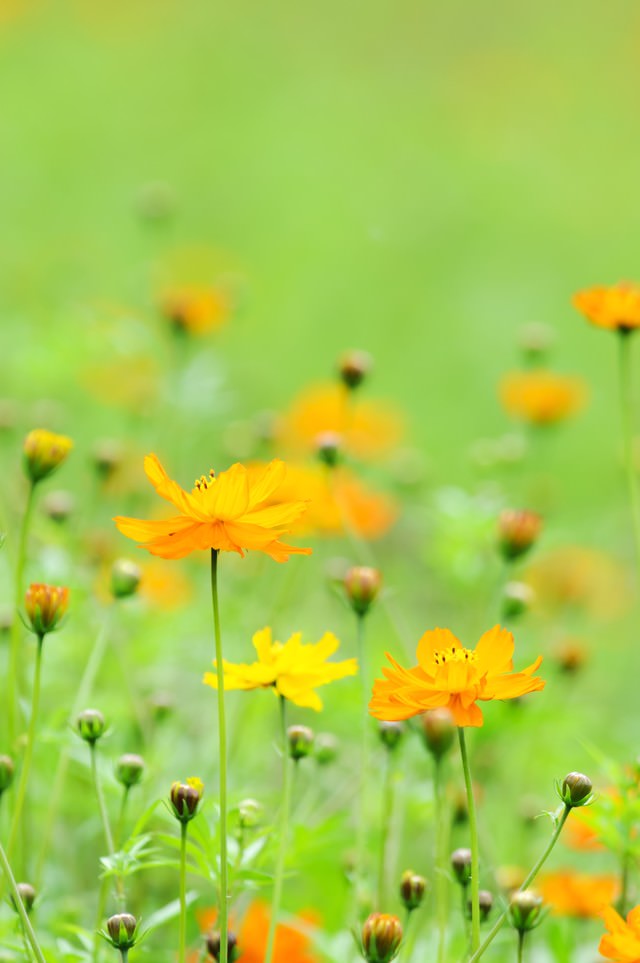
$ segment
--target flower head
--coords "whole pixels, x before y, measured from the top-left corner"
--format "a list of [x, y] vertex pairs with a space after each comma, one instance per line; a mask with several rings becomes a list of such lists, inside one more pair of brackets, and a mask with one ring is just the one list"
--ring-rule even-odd
[[287, 561], [291, 554], [310, 554], [310, 549], [290, 546], [279, 540], [307, 508], [307, 501], [274, 502], [286, 472], [284, 463], [275, 459], [265, 467], [249, 468], [237, 463], [218, 475], [213, 471], [197, 480], [191, 492], [187, 492], [169, 477], [155, 455], [151, 454], [144, 460], [145, 472], [159, 495], [174, 505], [181, 513], [165, 520], [144, 520], [119, 516], [114, 519], [119, 530], [125, 535], [137, 541], [152, 554], [169, 559], [181, 558], [196, 550], [234, 551], [244, 557], [244, 550], [262, 551], [278, 562]]
[[406, 719], [440, 706], [448, 706], [457, 727], [482, 726], [484, 717], [476, 701], [515, 698], [529, 692], [541, 690], [546, 683], [533, 674], [542, 662], [542, 656], [522, 671], [514, 673], [512, 658], [514, 643], [512, 634], [500, 626], [495, 626], [481, 637], [474, 650], [465, 649], [450, 630], [438, 628], [425, 632], [418, 644], [417, 653], [418, 665], [410, 669], [403, 668], [387, 653], [392, 668], [383, 668], [385, 679], [377, 679], [374, 684], [373, 695], [369, 708], [371, 715], [382, 720], [397, 720]]
[[[350, 659], [335, 663], [328, 662], [329, 657], [339, 648], [339, 640], [329, 631], [316, 643], [302, 644], [301, 633], [295, 633], [285, 644], [272, 640], [272, 630], [267, 627], [256, 633], [252, 641], [258, 655], [258, 661], [252, 664], [234, 664], [223, 661], [225, 690], [251, 690], [259, 688], [271, 688], [279, 695], [299, 706], [322, 710], [322, 701], [314, 690], [318, 687], [357, 672], [357, 659]], [[213, 673], [206, 673], [203, 682], [217, 689], [217, 676]]]
[[33, 483], [40, 481], [52, 473], [67, 457], [73, 446], [72, 440], [66, 436], [56, 434], [44, 429], [34, 429], [26, 436], [23, 447], [24, 460], [27, 473]]
[[640, 906], [637, 906], [627, 914], [626, 923], [613, 907], [606, 907], [601, 914], [608, 932], [600, 939], [599, 952], [603, 957], [623, 963], [637, 963], [640, 958]]
[[551, 906], [553, 912], [558, 915], [586, 918], [596, 917], [617, 898], [619, 888], [617, 877], [610, 875], [579, 874], [571, 870], [566, 870], [547, 875], [541, 882], [540, 887], [545, 903]]
[[53, 586], [39, 583], [35, 583], [30, 585], [25, 595], [25, 610], [33, 632], [40, 636], [44, 636], [57, 628], [67, 610], [70, 590], [66, 587]]
[[575, 294], [572, 299], [573, 306], [584, 315], [589, 322], [599, 327], [624, 333], [628, 333], [640, 327], [640, 286], [629, 282], [621, 282], [610, 287], [598, 286], [583, 290]]
[[546, 370], [537, 369], [525, 372], [517, 372], [506, 375], [502, 380], [500, 386], [500, 399], [506, 411], [528, 423], [541, 426], [553, 424], [563, 420], [573, 414], [583, 406], [586, 394], [584, 383], [579, 379], [556, 374]]

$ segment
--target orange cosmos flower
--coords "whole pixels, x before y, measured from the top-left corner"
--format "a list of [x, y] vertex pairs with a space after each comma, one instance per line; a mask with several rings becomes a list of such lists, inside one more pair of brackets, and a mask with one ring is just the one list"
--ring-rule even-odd
[[625, 922], [612, 906], [603, 909], [602, 916], [608, 932], [600, 939], [599, 952], [603, 957], [623, 963], [640, 963], [640, 905], [629, 911]]
[[516, 698], [529, 692], [541, 690], [546, 682], [533, 675], [543, 660], [539, 656], [534, 663], [521, 672], [513, 673], [512, 659], [514, 640], [511, 633], [497, 625], [482, 636], [474, 650], [465, 649], [450, 630], [438, 628], [425, 632], [418, 644], [417, 653], [418, 665], [408, 670], [402, 667], [387, 653], [392, 668], [383, 668], [385, 679], [375, 681], [369, 709], [372, 716], [385, 721], [403, 720], [440, 706], [448, 706], [456, 725], [460, 727], [483, 725], [483, 715], [476, 701]]
[[501, 403], [507, 412], [529, 423], [540, 426], [554, 424], [573, 414], [583, 406], [586, 396], [586, 388], [582, 380], [561, 375], [549, 371], [536, 369], [531, 371], [510, 373], [502, 379], [499, 391]]
[[549, 904], [557, 915], [585, 918], [592, 918], [601, 914], [603, 910], [617, 898], [619, 886], [615, 876], [582, 874], [569, 870], [550, 874], [543, 879], [540, 885], [541, 894], [545, 902]]
[[584, 315], [589, 322], [599, 327], [624, 333], [628, 333], [640, 327], [640, 286], [629, 282], [621, 282], [609, 287], [597, 286], [576, 293], [572, 299], [573, 306]]
[[292, 554], [310, 554], [312, 549], [293, 547], [280, 541], [280, 537], [291, 529], [293, 523], [307, 508], [307, 501], [285, 501], [267, 506], [267, 502], [273, 502], [286, 473], [284, 462], [275, 459], [265, 467], [251, 469], [237, 463], [217, 476], [213, 471], [197, 480], [191, 492], [187, 492], [168, 476], [155, 454], [151, 454], [144, 459], [145, 472], [159, 495], [173, 504], [181, 513], [165, 520], [144, 520], [122, 517], [114, 518], [118, 528], [124, 535], [137, 541], [152, 554], [169, 559], [181, 558], [196, 550], [234, 551], [244, 557], [244, 549], [264, 552], [276, 561], [283, 562]]
[[191, 286], [172, 290], [165, 294], [161, 306], [162, 313], [178, 330], [189, 334], [202, 335], [221, 328], [228, 320], [230, 308], [229, 299], [223, 291], [215, 287], [203, 287]]
[[[310, 939], [307, 933], [308, 929], [318, 923], [315, 914], [308, 912], [300, 914], [291, 926], [279, 922], [276, 927], [273, 959], [273, 963], [317, 963], [317, 959], [310, 951]], [[263, 902], [256, 901], [249, 906], [237, 935], [238, 963], [264, 963], [269, 926], [269, 911]], [[195, 911], [202, 933], [212, 929], [218, 917], [217, 910]], [[194, 954], [194, 963], [197, 959]]]

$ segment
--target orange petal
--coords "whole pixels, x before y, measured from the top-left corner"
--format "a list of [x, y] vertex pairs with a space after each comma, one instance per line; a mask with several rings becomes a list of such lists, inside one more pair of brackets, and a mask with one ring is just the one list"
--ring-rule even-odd
[[426, 631], [418, 642], [417, 651], [417, 657], [418, 661], [422, 667], [428, 674], [433, 675], [436, 669], [436, 665], [434, 659], [434, 653], [442, 649], [450, 648], [454, 646], [461, 647], [461, 643], [453, 634], [449, 629], [435, 628], [436, 629]]
[[146, 541], [164, 535], [168, 535], [185, 530], [194, 524], [193, 519], [180, 515], [169, 519], [161, 520], [147, 520], [118, 516], [113, 519], [120, 532], [126, 536], [140, 542]]
[[258, 466], [248, 469], [249, 489], [249, 499], [248, 510], [250, 511], [271, 497], [284, 480], [286, 473], [286, 466], [281, 460], [275, 459], [266, 466]]
[[172, 503], [184, 514], [201, 521], [206, 520], [206, 516], [194, 497], [182, 489], [178, 483], [170, 479], [156, 455], [152, 453], [144, 458], [144, 468], [148, 478], [159, 495]]
[[487, 672], [492, 675], [500, 675], [512, 669], [512, 658], [514, 647], [514, 639], [512, 633], [498, 625], [482, 635], [476, 646], [475, 651], [481, 673]]

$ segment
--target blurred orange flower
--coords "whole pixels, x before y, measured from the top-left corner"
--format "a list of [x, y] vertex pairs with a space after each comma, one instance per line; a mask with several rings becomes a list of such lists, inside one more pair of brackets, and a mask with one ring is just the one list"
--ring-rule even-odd
[[139, 594], [153, 604], [155, 608], [162, 610], [169, 610], [181, 607], [189, 601], [193, 593], [192, 584], [180, 570], [176, 567], [169, 568], [158, 562], [151, 562], [142, 567], [142, 576]]
[[570, 870], [566, 870], [547, 875], [541, 882], [539, 888], [545, 902], [549, 904], [557, 915], [585, 918], [591, 918], [600, 915], [605, 907], [614, 902], [618, 897], [619, 886], [617, 878], [612, 875], [602, 875], [580, 874]]
[[599, 327], [624, 333], [628, 333], [640, 327], [640, 285], [628, 282], [621, 282], [612, 286], [598, 286], [583, 290], [575, 294], [572, 299], [573, 306], [584, 315], [589, 322]]
[[632, 597], [627, 574], [622, 566], [612, 557], [598, 550], [582, 546], [569, 545], [560, 547], [535, 559], [527, 568], [524, 579], [534, 591], [537, 603], [541, 609], [552, 614], [571, 606], [581, 607], [590, 615], [600, 618], [612, 618], [624, 612], [630, 605]]
[[169, 477], [156, 456], [152, 454], [144, 459], [145, 472], [159, 495], [173, 504], [181, 513], [166, 520], [144, 520], [119, 516], [114, 519], [118, 528], [124, 535], [137, 541], [152, 554], [169, 559], [181, 558], [197, 550], [235, 551], [244, 557], [244, 550], [262, 551], [278, 562], [286, 562], [291, 554], [311, 554], [311, 549], [294, 547], [281, 542], [279, 537], [291, 530], [292, 523], [306, 510], [308, 503], [304, 500], [272, 503], [286, 473], [284, 462], [275, 459], [266, 466], [251, 469], [237, 463], [217, 476], [213, 471], [197, 480], [191, 492], [187, 492]]
[[[273, 963], [318, 963], [317, 958], [310, 950], [311, 941], [308, 935], [308, 930], [318, 923], [314, 913], [301, 913], [293, 924], [278, 923], [276, 929], [273, 959]], [[237, 946], [240, 954], [237, 958], [237, 963], [264, 963], [269, 926], [269, 910], [262, 902], [256, 901], [249, 906], [237, 935]], [[218, 913], [214, 910], [198, 912], [198, 921], [203, 932], [210, 930], [215, 924]], [[194, 961], [199, 958], [194, 956]]]
[[605, 908], [602, 913], [603, 920], [608, 931], [601, 939], [599, 946], [599, 952], [603, 957], [623, 963], [637, 963], [640, 959], [640, 905], [629, 911], [625, 922], [612, 906]]
[[599, 840], [597, 830], [593, 824], [591, 810], [585, 807], [572, 810], [572, 818], [567, 821], [562, 837], [563, 842], [570, 848], [581, 851], [591, 851], [605, 849]]
[[401, 417], [389, 406], [355, 397], [343, 384], [330, 384], [309, 387], [296, 398], [276, 429], [281, 443], [297, 451], [314, 451], [318, 437], [326, 433], [334, 433], [341, 437], [344, 449], [349, 453], [360, 458], [374, 458], [383, 454], [395, 446], [402, 437], [403, 427]]
[[562, 420], [573, 414], [583, 406], [587, 395], [585, 383], [580, 379], [561, 375], [545, 370], [537, 369], [525, 372], [516, 372], [508, 374], [501, 380], [499, 391], [501, 403], [507, 412], [529, 423], [540, 426], [553, 424]]
[[384, 721], [403, 720], [440, 706], [448, 706], [458, 727], [483, 725], [483, 717], [477, 701], [501, 700], [515, 698], [530, 692], [542, 690], [545, 681], [533, 675], [542, 661], [542, 656], [521, 672], [512, 673], [514, 641], [511, 633], [497, 625], [482, 636], [474, 650], [465, 649], [450, 630], [438, 628], [425, 632], [418, 644], [417, 653], [418, 665], [408, 670], [403, 668], [387, 653], [393, 669], [383, 668], [385, 680], [375, 679], [372, 699], [369, 705], [370, 714]]
[[163, 314], [178, 330], [197, 335], [205, 334], [221, 328], [228, 321], [230, 310], [229, 299], [225, 292], [215, 287], [186, 286], [168, 291], [162, 298], [161, 309]]

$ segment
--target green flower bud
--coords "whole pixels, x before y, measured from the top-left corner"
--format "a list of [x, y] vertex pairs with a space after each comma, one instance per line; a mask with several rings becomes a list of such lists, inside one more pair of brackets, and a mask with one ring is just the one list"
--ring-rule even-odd
[[238, 812], [239, 824], [242, 829], [253, 829], [260, 825], [263, 815], [263, 806], [255, 799], [248, 798], [239, 802]]
[[[23, 905], [27, 912], [30, 913], [33, 908], [36, 897], [36, 890], [30, 883], [22, 882], [17, 884], [17, 890]], [[17, 912], [17, 906], [12, 897], [12, 902]]]
[[316, 760], [320, 765], [327, 765], [331, 763], [336, 759], [339, 748], [339, 743], [336, 737], [330, 733], [319, 733], [315, 740], [315, 748], [314, 752]]
[[369, 610], [379, 593], [382, 579], [381, 574], [377, 569], [364, 566], [354, 566], [348, 570], [344, 579], [344, 587], [349, 601], [355, 613], [359, 616], [364, 616]]
[[142, 572], [139, 566], [132, 561], [123, 558], [114, 561], [111, 571], [111, 589], [112, 593], [115, 598], [126, 598], [136, 593], [142, 577]]
[[341, 435], [332, 431], [323, 431], [315, 438], [315, 446], [317, 455], [320, 461], [328, 467], [332, 468], [337, 465], [340, 457], [343, 440]]
[[459, 848], [454, 850], [450, 857], [451, 865], [455, 878], [462, 886], [467, 886], [471, 878], [472, 854], [470, 849], [466, 848]]
[[525, 509], [519, 510], [507, 509], [502, 512], [499, 518], [498, 527], [499, 546], [505, 560], [512, 561], [522, 556], [532, 547], [539, 537], [543, 519], [536, 513]]
[[401, 722], [393, 721], [381, 721], [378, 725], [378, 735], [384, 747], [389, 751], [394, 751], [399, 744], [404, 734], [405, 728]]
[[[219, 961], [221, 945], [220, 935], [220, 931], [214, 931], [206, 939], [207, 952], [215, 961]], [[237, 947], [237, 939], [234, 933], [229, 932], [227, 936], [227, 943], [228, 963], [235, 963], [240, 953]]]
[[104, 718], [101, 712], [95, 709], [85, 709], [77, 718], [76, 723], [77, 729], [82, 739], [93, 746], [103, 735], [106, 727]]
[[14, 777], [14, 763], [11, 757], [7, 755], [0, 755], [0, 795], [10, 787]]
[[115, 774], [116, 778], [127, 790], [141, 781], [144, 770], [144, 760], [140, 755], [134, 754], [124, 754], [116, 761]]
[[540, 920], [540, 915], [542, 911], [543, 902], [542, 897], [532, 890], [523, 890], [513, 894], [510, 900], [509, 909], [509, 918], [514, 928], [520, 933], [524, 933], [534, 928]]
[[402, 903], [406, 910], [410, 912], [416, 909], [422, 904], [427, 888], [427, 883], [425, 879], [411, 870], [407, 870], [402, 874], [400, 886], [400, 895]]
[[445, 707], [441, 707], [425, 712], [421, 717], [422, 736], [426, 747], [437, 762], [451, 749], [456, 738], [457, 728], [450, 710]]
[[402, 927], [398, 918], [390, 914], [374, 913], [368, 917], [362, 928], [362, 949], [365, 960], [369, 963], [390, 963], [398, 954], [403, 937]]
[[75, 502], [73, 497], [69, 492], [60, 490], [48, 493], [42, 501], [42, 508], [46, 515], [53, 521], [57, 523], [64, 523], [72, 513], [75, 507]]
[[310, 728], [302, 725], [294, 725], [287, 728], [287, 734], [290, 758], [297, 761], [310, 755], [313, 747], [314, 739], [314, 733]]
[[138, 922], [133, 915], [126, 913], [121, 913], [113, 916], [108, 919], [106, 925], [106, 933], [101, 930], [101, 935], [115, 948], [122, 950], [128, 950], [134, 946], [137, 938]]
[[525, 583], [516, 581], [510, 581], [504, 587], [502, 601], [502, 612], [504, 618], [512, 619], [517, 618], [524, 614], [531, 606], [534, 600], [535, 596], [533, 589]]
[[368, 353], [363, 351], [353, 350], [344, 355], [341, 359], [339, 365], [339, 372], [341, 380], [348, 389], [352, 390], [358, 387], [363, 381], [370, 371], [372, 366], [372, 358]]
[[[492, 893], [486, 890], [480, 890], [478, 894], [479, 900], [480, 921], [485, 922], [489, 916], [493, 906], [493, 897]], [[467, 915], [468, 919], [472, 919], [472, 904], [470, 899], [467, 903]]]
[[558, 793], [565, 806], [572, 808], [588, 805], [592, 802], [594, 798], [592, 781], [585, 774], [574, 771], [568, 774], [564, 779], [561, 787], [558, 788]]
[[204, 789], [202, 781], [196, 777], [190, 777], [185, 783], [175, 782], [171, 785], [170, 800], [173, 812], [176, 818], [181, 822], [186, 823], [193, 819], [196, 814], [199, 803], [202, 798]]

